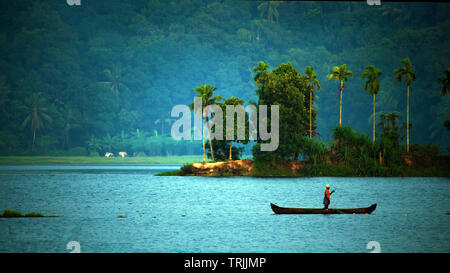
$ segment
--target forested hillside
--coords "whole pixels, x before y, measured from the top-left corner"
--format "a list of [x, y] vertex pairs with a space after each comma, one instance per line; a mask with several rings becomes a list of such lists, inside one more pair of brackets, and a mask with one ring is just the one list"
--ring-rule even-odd
[[177, 104], [193, 103], [194, 88], [203, 84], [211, 84], [217, 88], [216, 94], [225, 97], [237, 96], [247, 102], [257, 99], [253, 68], [261, 61], [269, 64], [271, 69], [289, 61], [303, 75], [306, 66], [313, 66], [321, 86], [314, 103], [317, 114], [316, 127], [323, 141], [332, 138], [331, 128], [339, 123], [339, 85], [327, 78], [333, 67], [345, 64], [354, 74], [345, 85], [343, 93], [342, 124], [371, 135], [372, 98], [364, 89], [364, 80], [361, 75], [367, 65], [372, 64], [382, 70], [376, 104], [377, 113], [399, 112], [406, 119], [406, 85], [394, 80], [394, 69], [401, 66], [401, 60], [408, 57], [412, 62], [417, 78], [410, 88], [410, 115], [412, 126], [411, 141], [417, 143], [434, 142], [446, 152], [450, 145], [450, 135], [443, 122], [450, 118], [450, 97], [442, 95], [437, 80], [450, 65], [450, 5], [446, 3], [389, 3], [382, 1], [382, 6], [370, 6], [363, 2], [285, 2], [188, 0], [81, 1], [81, 6], [69, 6], [65, 0], [0, 1], [0, 155], [20, 154], [77, 155], [124, 151], [136, 155], [200, 154], [203, 150], [199, 142], [179, 142], [170, 138], [170, 110]]

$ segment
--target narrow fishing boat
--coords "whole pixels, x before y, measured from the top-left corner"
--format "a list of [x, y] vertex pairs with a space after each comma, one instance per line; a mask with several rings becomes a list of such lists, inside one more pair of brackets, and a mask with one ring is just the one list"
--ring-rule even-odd
[[273, 211], [277, 214], [369, 214], [373, 212], [376, 208], [377, 204], [374, 204], [369, 207], [365, 208], [356, 208], [334, 209], [330, 208], [327, 210], [323, 209], [307, 208], [288, 208], [280, 207], [276, 205], [271, 203], [271, 207]]

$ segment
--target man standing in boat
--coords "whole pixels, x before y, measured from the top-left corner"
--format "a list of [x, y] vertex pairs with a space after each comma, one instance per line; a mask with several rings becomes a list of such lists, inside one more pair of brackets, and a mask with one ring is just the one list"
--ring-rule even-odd
[[331, 195], [332, 194], [336, 191], [333, 190], [330, 194], [329, 188], [330, 190], [330, 185], [328, 184], [327, 183], [326, 187], [324, 199], [323, 201], [324, 205], [324, 209], [327, 210], [328, 210], [328, 207], [330, 203], [330, 199]]

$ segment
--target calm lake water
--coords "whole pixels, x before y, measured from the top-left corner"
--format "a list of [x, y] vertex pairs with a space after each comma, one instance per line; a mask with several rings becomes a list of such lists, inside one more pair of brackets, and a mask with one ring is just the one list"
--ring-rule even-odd
[[[69, 241], [80, 242], [81, 252], [371, 252], [366, 247], [369, 241], [378, 241], [382, 252], [450, 252], [450, 194], [450, 178], [237, 178], [175, 177], [159, 177], [152, 175], [167, 170], [178, 169], [179, 165], [30, 165], [23, 166], [5, 165], [0, 167], [0, 211], [8, 207], [25, 213], [34, 211], [49, 215], [55, 214], [63, 217], [57, 218], [0, 218], [0, 252], [71, 252], [66, 247]], [[270, 208], [270, 203], [288, 207], [322, 207], [323, 192], [327, 183], [336, 190], [330, 207], [365, 207], [378, 203], [377, 209], [370, 215], [275, 215]], [[122, 214], [127, 218], [117, 218]]]

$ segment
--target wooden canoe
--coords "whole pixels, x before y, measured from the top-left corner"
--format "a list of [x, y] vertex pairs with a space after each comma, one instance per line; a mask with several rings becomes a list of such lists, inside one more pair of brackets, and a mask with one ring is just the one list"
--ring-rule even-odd
[[359, 214], [369, 214], [373, 212], [376, 208], [377, 204], [374, 204], [369, 207], [365, 208], [356, 208], [334, 209], [330, 208], [327, 210], [323, 209], [305, 208], [288, 208], [280, 207], [276, 205], [271, 203], [271, 207], [273, 211], [277, 214], [354, 214], [352, 213]]

